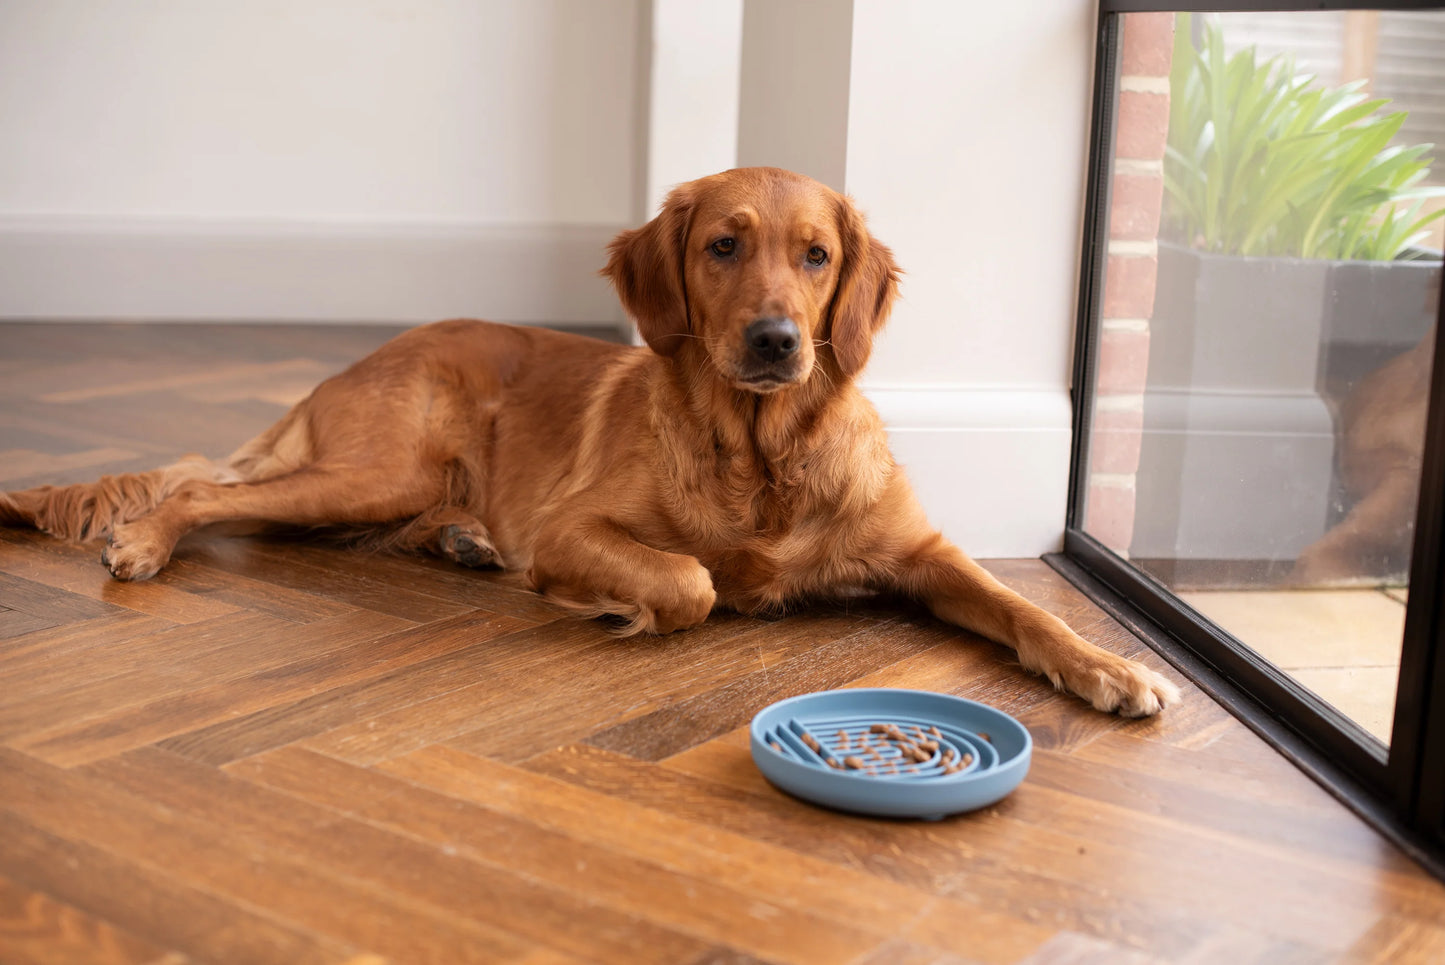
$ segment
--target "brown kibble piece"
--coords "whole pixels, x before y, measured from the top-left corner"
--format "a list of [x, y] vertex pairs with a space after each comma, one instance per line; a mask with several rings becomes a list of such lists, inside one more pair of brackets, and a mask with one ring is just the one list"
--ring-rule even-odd
[[820, 752], [821, 748], [818, 742], [810, 733], [804, 732], [800, 738], [805, 745], [815, 752]]
[[930, 753], [937, 751], [939, 746], [938, 742], [931, 740], [924, 740], [919, 746]]
[[776, 741], [769, 741], [770, 746], [778, 753], [782, 753], [783, 749], [781, 745]]
[[925, 736], [921, 727], [915, 725], [914, 730], [914, 736], [916, 740], [921, 741], [925, 740]]
[[836, 736], [841, 745], [845, 748], [849, 746], [850, 740], [846, 730], [841, 729], [837, 731]]
[[965, 767], [972, 764], [974, 757], [971, 753], [965, 753], [962, 758], [960, 765]]
[[850, 769], [857, 770], [862, 769], [864, 765], [861, 759], [855, 756], [847, 756], [843, 762], [846, 767]]
[[870, 732], [880, 734], [887, 733], [889, 726], [882, 723], [874, 723], [870, 728]]
[[918, 773], [918, 768], [915, 766], [910, 766], [905, 769], [909, 773], [914, 773], [914, 774]]
[[842, 769], [843, 765], [839, 763], [836, 758], [829, 757], [826, 760], [829, 766], [836, 769]]
[[986, 732], [977, 732], [976, 736], [983, 740], [991, 743], [992, 741], [991, 736]]
[[937, 726], [929, 726], [928, 732], [933, 738], [940, 739], [942, 735]]
[[951, 748], [946, 748], [942, 756], [942, 760], [944, 764], [950, 763], [953, 759], [955, 755], [955, 751]]

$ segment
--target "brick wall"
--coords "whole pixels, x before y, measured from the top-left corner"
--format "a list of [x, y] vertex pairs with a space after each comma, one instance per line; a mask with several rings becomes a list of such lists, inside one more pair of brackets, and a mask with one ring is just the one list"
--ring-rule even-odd
[[1099, 345], [1084, 529], [1115, 551], [1126, 555], [1132, 537], [1135, 508], [1135, 483], [1142, 435], [1143, 395], [1148, 367], [1150, 330], [1157, 270], [1157, 243], [1163, 188], [1163, 160], [1169, 116], [1169, 76], [1175, 16], [1168, 12], [1124, 15], [1107, 257]]

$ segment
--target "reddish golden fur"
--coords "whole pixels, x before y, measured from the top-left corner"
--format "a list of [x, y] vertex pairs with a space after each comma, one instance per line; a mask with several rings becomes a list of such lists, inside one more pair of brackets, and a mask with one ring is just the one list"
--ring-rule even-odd
[[[940, 617], [1016, 648], [1022, 663], [1105, 710], [1150, 715], [1178, 696], [1173, 684], [1142, 666], [1098, 649], [997, 581], [931, 528], [889, 453], [879, 416], [852, 384], [896, 296], [897, 268], [847, 199], [806, 178], [773, 169], [746, 169], [706, 178], [675, 189], [657, 219], [615, 239], [606, 271], [651, 348], [628, 348], [543, 330], [453, 320], [409, 331], [319, 387], [276, 425], [216, 467], [202, 461], [95, 484], [0, 495], [0, 517], [71, 538], [110, 535], [103, 559], [119, 579], [149, 578], [165, 564], [179, 536], [201, 525], [243, 519], [382, 532], [394, 547], [432, 550], [463, 563], [525, 569], [539, 592], [585, 613], [619, 615], [630, 630], [662, 633], [699, 624], [719, 604], [750, 613], [775, 610], [791, 601], [865, 590], [899, 592], [924, 602]], [[749, 353], [743, 331], [757, 318], [792, 318], [800, 335], [795, 355], [771, 362]], [[735, 240], [725, 257], [712, 246], [723, 237]]]
[[1340, 472], [1345, 491], [1355, 501], [1345, 517], [1299, 555], [1291, 578], [1303, 585], [1353, 580], [1370, 575], [1370, 560], [1379, 555], [1407, 556], [1413, 536], [1420, 485], [1436, 333], [1433, 327], [1418, 344], [1364, 377], [1344, 401], [1340, 415]]

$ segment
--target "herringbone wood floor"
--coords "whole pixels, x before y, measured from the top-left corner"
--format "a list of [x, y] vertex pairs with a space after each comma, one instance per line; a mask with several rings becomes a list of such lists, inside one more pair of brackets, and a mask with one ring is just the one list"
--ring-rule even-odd
[[[1162, 719], [1130, 722], [1103, 716], [1019, 673], [1005, 651], [909, 611], [862, 606], [811, 611], [770, 623], [728, 615], [669, 638], [623, 642], [540, 601], [511, 576], [464, 571], [435, 560], [375, 556], [278, 539], [192, 540], [154, 581], [116, 584], [97, 563], [98, 549], [0, 530], [0, 962], [185, 962], [848, 963], [891, 965], [956, 962], [1421, 962], [1445, 960], [1445, 890], [1196, 690]], [[376, 328], [10, 325], [0, 326], [0, 489], [156, 466], [188, 450], [220, 456], [268, 424], [315, 383], [390, 334]], [[851, 683], [921, 687], [987, 700], [1025, 720], [1038, 743], [1032, 773], [1019, 791], [989, 810], [936, 823], [875, 821], [817, 810], [773, 791], [751, 765], [743, 734], [751, 715], [774, 698]], [[1000, 576], [1105, 646], [1163, 664], [1037, 560], [991, 563]]]

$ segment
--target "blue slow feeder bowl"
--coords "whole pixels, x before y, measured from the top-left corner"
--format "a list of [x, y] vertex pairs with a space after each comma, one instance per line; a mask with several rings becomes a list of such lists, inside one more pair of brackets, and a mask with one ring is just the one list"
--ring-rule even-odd
[[[771, 704], [755, 716], [750, 728], [752, 758], [768, 781], [783, 791], [808, 802], [855, 813], [890, 817], [935, 819], [991, 805], [1013, 791], [1027, 775], [1033, 742], [1026, 728], [1009, 715], [981, 703], [934, 692], [885, 688], [832, 690], [802, 695]], [[910, 744], [929, 756], [926, 761], [909, 757]]]

